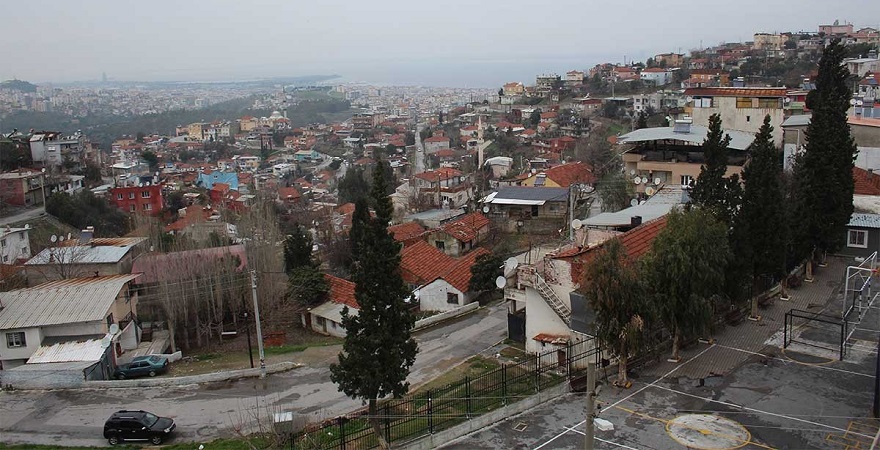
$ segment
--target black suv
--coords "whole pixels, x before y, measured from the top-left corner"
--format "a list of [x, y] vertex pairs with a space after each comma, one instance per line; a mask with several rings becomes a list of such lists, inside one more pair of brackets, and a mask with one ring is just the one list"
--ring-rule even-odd
[[103, 435], [112, 446], [124, 441], [148, 441], [155, 445], [161, 444], [176, 427], [173, 420], [169, 418], [160, 417], [145, 411], [133, 411], [121, 410], [113, 414], [105, 423]]

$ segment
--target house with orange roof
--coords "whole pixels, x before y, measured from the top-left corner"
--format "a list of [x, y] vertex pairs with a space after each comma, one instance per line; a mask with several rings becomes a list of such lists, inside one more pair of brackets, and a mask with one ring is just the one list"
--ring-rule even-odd
[[[574, 331], [570, 327], [574, 302], [583, 301], [574, 291], [580, 288], [586, 268], [597, 252], [610, 238], [619, 239], [630, 259], [636, 260], [648, 252], [654, 240], [665, 227], [667, 220], [665, 216], [643, 224], [621, 234], [599, 230], [600, 238], [578, 241], [585, 245], [571, 244], [547, 253], [532, 264], [521, 263], [515, 268], [505, 268], [505, 276], [509, 279], [504, 292], [509, 312], [509, 329], [513, 331], [510, 338], [524, 343], [527, 352], [536, 353], [552, 350], [563, 351], [567, 343], [591, 340], [591, 336]], [[578, 311], [587, 311], [585, 304], [578, 304]]]
[[424, 145], [425, 153], [429, 154], [433, 154], [440, 150], [449, 149], [450, 145], [449, 138], [445, 136], [435, 136], [437, 135], [427, 138], [423, 141]]
[[425, 237], [428, 242], [449, 256], [457, 257], [473, 250], [488, 237], [491, 222], [481, 212], [472, 212], [445, 224], [438, 228], [427, 233]]
[[465, 176], [459, 170], [448, 167], [442, 167], [438, 169], [417, 174], [411, 179], [410, 184], [414, 188], [434, 206], [440, 206], [446, 203], [451, 208], [458, 208], [467, 203], [473, 194], [472, 186], [469, 176]]
[[579, 161], [571, 163], [559, 165], [536, 173], [521, 182], [521, 186], [556, 187], [568, 187], [574, 184], [592, 185], [596, 181], [591, 168], [588, 164]]
[[388, 227], [388, 231], [396, 241], [401, 242], [405, 247], [413, 244], [416, 242], [423, 240], [426, 230], [422, 225], [414, 221], [412, 221]]
[[342, 324], [342, 311], [347, 308], [350, 315], [358, 315], [359, 307], [355, 297], [355, 283], [329, 274], [324, 274], [325, 279], [328, 285], [327, 300], [319, 305], [308, 309], [301, 313], [301, 322], [304, 327], [322, 334], [339, 337], [345, 337], [346, 332]]
[[418, 288], [414, 293], [418, 299], [420, 310], [425, 311], [450, 311], [473, 302], [478, 292], [471, 291], [469, 285], [471, 278], [471, 269], [479, 257], [490, 253], [486, 250], [480, 247], [465, 256], [457, 259], [451, 264], [445, 272], [438, 271], [436, 277]]

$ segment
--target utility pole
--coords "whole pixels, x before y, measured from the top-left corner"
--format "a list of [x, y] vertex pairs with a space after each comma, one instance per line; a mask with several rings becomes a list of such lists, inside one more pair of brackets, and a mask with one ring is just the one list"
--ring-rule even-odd
[[596, 395], [595, 391], [596, 379], [596, 362], [589, 362], [587, 370], [587, 407], [586, 422], [585, 445], [586, 450], [594, 450], [594, 426], [595, 404], [595, 399]]
[[263, 379], [266, 377], [266, 369], [265, 358], [262, 335], [258, 302], [256, 278], [256, 270], [251, 270], [252, 292], [256, 325], [256, 330], [260, 364], [260, 378]]

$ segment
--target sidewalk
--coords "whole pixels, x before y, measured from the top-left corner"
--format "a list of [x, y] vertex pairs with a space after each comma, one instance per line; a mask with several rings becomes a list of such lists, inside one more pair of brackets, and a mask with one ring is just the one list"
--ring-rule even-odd
[[[769, 307], [758, 310], [763, 320], [755, 322], [744, 319], [737, 325], [727, 325], [712, 336], [717, 344], [711, 355], [701, 358], [699, 363], [688, 364], [675, 372], [677, 376], [695, 379], [726, 375], [758, 353], [773, 356], [780, 354], [780, 345], [774, 345], [777, 333], [781, 336], [784, 327], [785, 313], [793, 309], [817, 312], [828, 306], [830, 314], [833, 305], [839, 305], [846, 266], [852, 261], [829, 256], [827, 266], [814, 270], [814, 279], [812, 283], [804, 282], [798, 289], [789, 289], [790, 300], [786, 301], [775, 299]], [[658, 377], [675, 368], [678, 364], [666, 362], [665, 355], [659, 362], [647, 365], [640, 374]], [[682, 351], [683, 361], [686, 361], [705, 349], [706, 345], [696, 344]]]

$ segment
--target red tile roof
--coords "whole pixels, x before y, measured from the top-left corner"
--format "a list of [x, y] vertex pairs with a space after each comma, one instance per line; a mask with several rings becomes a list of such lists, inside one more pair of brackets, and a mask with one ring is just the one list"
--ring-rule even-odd
[[428, 138], [423, 141], [426, 142], [447, 142], [448, 144], [448, 137], [444, 136], [434, 136]]
[[441, 278], [463, 293], [469, 292], [469, 284], [472, 277], [471, 269], [478, 257], [490, 253], [485, 248], [478, 247], [466, 255], [457, 259], [451, 268], [444, 274], [435, 279]]
[[[648, 252], [654, 240], [667, 225], [667, 217], [663, 216], [632, 229], [614, 238], [619, 239], [629, 259], [636, 260]], [[571, 279], [573, 283], [580, 283], [585, 271], [586, 266], [596, 253], [594, 250], [601, 248], [604, 243], [591, 247], [575, 247], [559, 253], [553, 256], [554, 259], [571, 259]]]
[[540, 333], [533, 337], [534, 340], [541, 342], [559, 345], [562, 344], [567, 344], [569, 341], [569, 337], [562, 335], [556, 335], [544, 333]]
[[278, 195], [281, 200], [293, 200], [297, 199], [301, 197], [301, 195], [297, 189], [293, 187], [282, 187], [278, 189]]
[[474, 240], [478, 236], [479, 231], [489, 226], [490, 221], [481, 212], [473, 212], [462, 217], [452, 222], [442, 225], [441, 230], [463, 242], [469, 242]]
[[690, 88], [685, 90], [685, 95], [690, 96], [721, 96], [744, 97], [785, 97], [787, 92], [787, 88], [754, 88], [746, 87], [736, 88], [714, 87], [712, 88]]
[[853, 167], [853, 176], [855, 184], [855, 188], [854, 195], [865, 195], [880, 196], [880, 173], [871, 174], [866, 170], [857, 167]]
[[425, 228], [416, 222], [408, 222], [388, 227], [388, 232], [393, 236], [396, 241], [402, 242], [405, 244], [409, 241], [419, 238], [425, 232]]
[[573, 183], [593, 183], [595, 179], [590, 166], [582, 162], [576, 162], [556, 166], [544, 171], [547, 178], [553, 181], [561, 187], [568, 187]]
[[451, 178], [461, 176], [463, 173], [455, 169], [449, 168], [441, 168], [431, 171], [423, 172], [415, 175], [416, 178], [419, 178], [424, 180], [433, 182], [438, 180], [438, 177], [441, 181], [446, 180]]
[[445, 274], [453, 267], [456, 261], [452, 258], [433, 246], [424, 241], [419, 241], [401, 250], [401, 259], [400, 268], [403, 279], [408, 283], [416, 285], [421, 285], [427, 282], [432, 281]]
[[336, 212], [339, 214], [344, 215], [348, 215], [353, 214], [353, 213], [355, 209], [355, 204], [350, 202], [349, 203], [343, 204], [336, 208]]
[[324, 274], [325, 278], [328, 282], [329, 288], [328, 294], [329, 300], [335, 303], [345, 305], [353, 309], [359, 309], [359, 305], [356, 300], [355, 295], [355, 283], [350, 281], [327, 274]]

